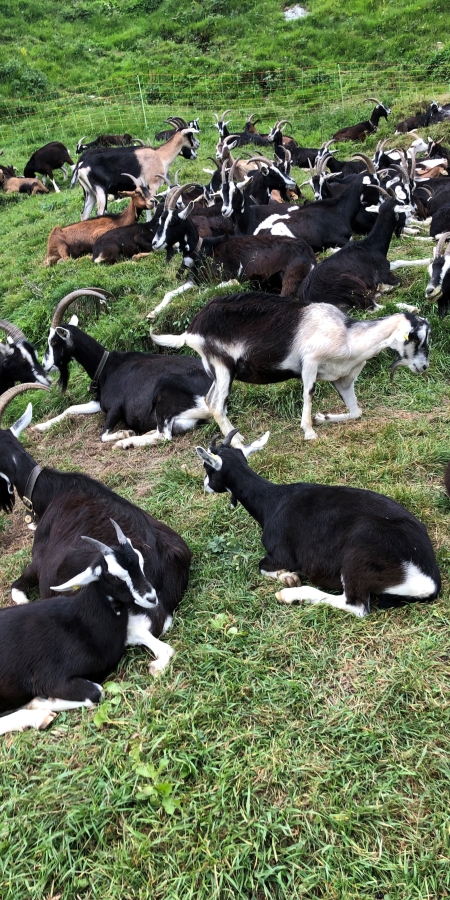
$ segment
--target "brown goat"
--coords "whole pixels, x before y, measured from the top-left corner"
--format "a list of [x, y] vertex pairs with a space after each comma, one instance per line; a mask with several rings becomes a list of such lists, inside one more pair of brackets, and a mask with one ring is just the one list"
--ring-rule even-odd
[[119, 214], [110, 214], [79, 222], [63, 227], [58, 226], [52, 229], [48, 239], [47, 253], [44, 263], [49, 266], [70, 258], [76, 258], [91, 253], [95, 242], [100, 236], [113, 229], [134, 224], [137, 220], [141, 211], [152, 208], [155, 202], [147, 186], [140, 183], [137, 179], [133, 179], [137, 185], [134, 192], [120, 192], [121, 197], [130, 197], [130, 204]]
[[34, 195], [40, 193], [49, 193], [49, 191], [37, 178], [16, 176], [13, 166], [3, 166], [0, 166], [0, 183], [5, 193], [26, 193], [29, 195]]
[[335, 141], [364, 141], [367, 135], [377, 131], [379, 121], [381, 117], [387, 119], [388, 115], [390, 114], [391, 110], [375, 98], [367, 98], [366, 102], [375, 102], [377, 105], [372, 112], [370, 119], [356, 124], [356, 125], [345, 127], [337, 131], [332, 138]]

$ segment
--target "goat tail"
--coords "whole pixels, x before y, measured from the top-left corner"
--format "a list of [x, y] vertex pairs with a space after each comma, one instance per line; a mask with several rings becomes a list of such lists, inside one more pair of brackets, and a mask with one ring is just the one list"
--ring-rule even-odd
[[150, 336], [154, 343], [158, 345], [177, 349], [181, 349], [187, 342], [188, 333], [186, 332], [180, 335], [156, 335], [150, 328]]

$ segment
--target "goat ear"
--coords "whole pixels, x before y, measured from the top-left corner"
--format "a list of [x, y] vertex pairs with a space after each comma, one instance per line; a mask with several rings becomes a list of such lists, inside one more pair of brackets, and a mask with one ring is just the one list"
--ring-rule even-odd
[[264, 435], [257, 439], [249, 445], [243, 448], [243, 452], [246, 458], [247, 458], [253, 453], [264, 447], [268, 440], [270, 436], [270, 432], [268, 430]]
[[56, 334], [58, 334], [58, 336], [64, 340], [68, 340], [70, 336], [70, 332], [65, 328], [58, 326], [55, 330]]
[[78, 326], [79, 320], [78, 316], [74, 314], [70, 319], [69, 322], [70, 325]]
[[70, 579], [66, 582], [58, 586], [52, 586], [50, 590], [60, 591], [67, 590], [76, 590], [81, 587], [89, 584], [93, 582], [98, 581], [102, 571], [101, 566], [97, 566], [94, 570], [90, 565], [86, 570]]
[[184, 219], [185, 219], [190, 215], [194, 208], [194, 202], [190, 201], [186, 207], [179, 212], [179, 218]]
[[25, 411], [22, 415], [10, 428], [13, 435], [17, 438], [20, 434], [31, 422], [33, 413], [32, 409], [32, 405], [33, 404], [29, 403]]
[[196, 452], [200, 459], [205, 463], [217, 471], [220, 471], [222, 467], [222, 460], [219, 456], [211, 453], [200, 446], [196, 447]]

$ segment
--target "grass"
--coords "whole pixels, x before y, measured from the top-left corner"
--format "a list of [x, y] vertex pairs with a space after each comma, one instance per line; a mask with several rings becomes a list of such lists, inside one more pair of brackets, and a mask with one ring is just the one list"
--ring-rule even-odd
[[[66, 421], [44, 436], [30, 430], [20, 440], [41, 464], [87, 471], [178, 530], [194, 551], [191, 581], [169, 638], [177, 653], [168, 671], [156, 681], [149, 678], [147, 653], [135, 647], [127, 652], [99, 711], [62, 713], [48, 732], [6, 736], [0, 747], [0, 895], [3, 900], [138, 900], [364, 900], [438, 900], [450, 896], [448, 804], [449, 754], [450, 573], [449, 504], [441, 482], [449, 451], [448, 374], [450, 319], [438, 320], [435, 307], [425, 301], [426, 270], [405, 270], [395, 299], [417, 303], [432, 326], [431, 367], [422, 377], [401, 368], [391, 384], [387, 351], [366, 365], [356, 387], [364, 413], [360, 422], [323, 426], [315, 443], [304, 443], [300, 429], [300, 390], [297, 382], [255, 387], [235, 383], [229, 406], [230, 417], [250, 440], [270, 428], [268, 448], [251, 459], [253, 468], [279, 483], [298, 480], [347, 484], [381, 491], [403, 503], [426, 523], [435, 546], [443, 578], [443, 593], [434, 605], [416, 603], [399, 610], [376, 611], [364, 622], [323, 607], [286, 608], [275, 602], [276, 587], [258, 574], [258, 560], [264, 555], [258, 527], [241, 506], [232, 511], [225, 496], [205, 496], [195, 443], [206, 445], [217, 428], [211, 425], [164, 446], [123, 453], [99, 442], [101, 418]], [[73, 288], [95, 284], [114, 292], [109, 314], [96, 319], [81, 315], [81, 325], [109, 348], [152, 348], [144, 316], [175, 283], [176, 259], [167, 267], [159, 254], [140, 263], [94, 268], [88, 258], [47, 269], [42, 266], [48, 233], [55, 224], [78, 220], [81, 194], [66, 191], [32, 199], [0, 196], [0, 316], [14, 320], [43, 352], [50, 314], [59, 298]], [[23, 523], [24, 511], [19, 502], [12, 516], [0, 515], [2, 604], [9, 602], [9, 586], [30, 557], [32, 536]], [[156, 322], [159, 331], [181, 331], [214, 290], [207, 288], [178, 297]], [[87, 377], [73, 365], [67, 396], [32, 394], [35, 421], [86, 398]], [[180, 182], [200, 178], [215, 137], [205, 129], [197, 163], [182, 163]], [[427, 256], [428, 246], [409, 238], [393, 242], [389, 258]], [[314, 405], [322, 411], [341, 408], [332, 388], [321, 384]], [[26, 155], [21, 132], [10, 131], [7, 147], [18, 166]], [[326, 124], [318, 111], [307, 141], [315, 141]], [[6, 411], [7, 426], [24, 410], [21, 397]], [[149, 125], [159, 126], [158, 110], [153, 111]], [[65, 124], [71, 141], [79, 136]]]

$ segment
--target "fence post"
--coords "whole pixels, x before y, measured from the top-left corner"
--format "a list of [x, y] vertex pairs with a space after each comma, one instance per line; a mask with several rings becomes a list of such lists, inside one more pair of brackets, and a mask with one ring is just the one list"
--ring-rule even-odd
[[148, 127], [146, 113], [143, 96], [141, 86], [140, 79], [139, 75], [137, 75], [137, 79], [138, 83], [140, 96], [142, 107], [145, 126], [146, 131]]
[[340, 87], [341, 99], [342, 105], [344, 105], [344, 99], [343, 90], [342, 79], [341, 74], [340, 65], [338, 65], [338, 69], [339, 83]]

